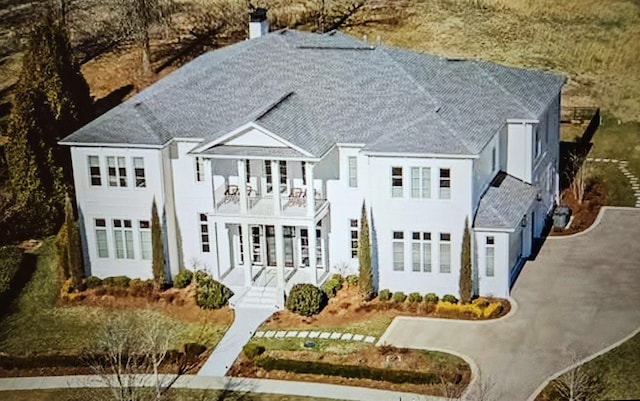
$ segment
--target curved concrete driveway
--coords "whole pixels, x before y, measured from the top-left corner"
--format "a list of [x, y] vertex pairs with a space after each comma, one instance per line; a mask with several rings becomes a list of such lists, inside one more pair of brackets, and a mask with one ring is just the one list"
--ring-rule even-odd
[[511, 293], [517, 304], [517, 311], [497, 321], [469, 322], [422, 318], [396, 318], [379, 341], [403, 347], [446, 350], [465, 355], [475, 363], [484, 378], [489, 377], [495, 382], [494, 395], [498, 401], [526, 400], [550, 376], [568, 367], [577, 358], [582, 360], [625, 338], [640, 327], [640, 209], [602, 208], [599, 222], [586, 232], [572, 237], [547, 239], [535, 261], [527, 262]]

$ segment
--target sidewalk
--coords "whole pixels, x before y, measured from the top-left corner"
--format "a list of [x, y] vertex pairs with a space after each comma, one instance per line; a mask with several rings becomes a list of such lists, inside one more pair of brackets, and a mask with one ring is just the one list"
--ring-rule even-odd
[[[267, 393], [310, 397], [329, 398], [341, 400], [394, 401], [446, 401], [439, 397], [358, 387], [317, 383], [259, 379], [184, 375], [179, 378], [173, 387], [187, 389], [220, 390], [259, 393]], [[105, 383], [96, 376], [77, 376], [31, 377], [7, 378], [0, 379], [0, 391], [7, 390], [19, 390], [68, 388], [105, 387]]]

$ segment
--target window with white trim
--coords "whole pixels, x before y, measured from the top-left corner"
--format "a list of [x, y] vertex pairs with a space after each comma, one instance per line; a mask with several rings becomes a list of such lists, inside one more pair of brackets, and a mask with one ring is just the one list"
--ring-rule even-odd
[[534, 134], [535, 142], [534, 155], [534, 159], [535, 159], [540, 155], [541, 151], [541, 146], [542, 144], [538, 125], [536, 125], [534, 129], [535, 130]]
[[357, 181], [357, 158], [355, 157], [348, 157], [349, 180], [349, 187], [355, 188], [358, 186]]
[[431, 272], [432, 267], [431, 256], [431, 233], [427, 232], [412, 232], [412, 270], [415, 272], [423, 271], [424, 272]]
[[88, 160], [90, 176], [90, 182], [91, 186], [101, 186], [101, 175], [99, 157], [97, 156], [88, 156]]
[[135, 184], [137, 188], [141, 188], [146, 187], [146, 181], [144, 163], [144, 159], [141, 157], [134, 157], [133, 160], [134, 174], [135, 180]]
[[116, 258], [119, 259], [134, 259], [133, 238], [132, 220], [122, 219], [113, 219], [113, 229]]
[[252, 260], [254, 264], [262, 264], [262, 253], [261, 248], [262, 226], [251, 226], [250, 231], [251, 229], [251, 246]]
[[139, 232], [140, 244], [141, 258], [144, 260], [152, 260], [152, 240], [150, 222], [147, 220], [139, 220]]
[[411, 167], [411, 198], [430, 198], [431, 192], [431, 169], [428, 167]]
[[392, 247], [393, 245], [393, 271], [404, 271], [405, 266], [404, 251], [404, 232], [400, 231], [394, 231], [393, 234]]
[[125, 161], [125, 157], [118, 157], [108, 156], [107, 161], [109, 180], [109, 187], [127, 187], [127, 174]]
[[450, 169], [446, 168], [442, 168], [438, 170], [440, 179], [439, 184], [439, 199], [450, 199], [451, 195], [451, 176]]
[[403, 167], [392, 167], [391, 170], [392, 197], [403, 197]]
[[272, 162], [269, 160], [265, 160], [264, 163], [265, 174], [266, 184], [267, 193], [271, 193], [273, 191], [273, 187], [272, 183], [273, 179], [272, 174]]
[[287, 162], [285, 161], [281, 161], [279, 162], [280, 180], [280, 184], [282, 185], [286, 185], [287, 183]]
[[210, 242], [209, 231], [208, 218], [205, 213], [199, 213], [200, 229], [200, 233], [201, 251], [206, 253], [210, 251]]
[[359, 239], [359, 223], [357, 219], [350, 219], [350, 239], [351, 257], [355, 259], [358, 255]]
[[250, 161], [251, 160], [247, 159], [245, 161], [245, 167], [246, 183], [249, 184], [250, 182], [251, 172]]
[[96, 218], [94, 221], [95, 228], [96, 242], [97, 253], [99, 258], [108, 258], [109, 256], [108, 243], [107, 236], [106, 219]]
[[195, 157], [195, 177], [197, 182], [204, 182], [205, 177], [204, 170], [204, 158], [200, 157]]
[[451, 273], [451, 237], [449, 233], [440, 233], [439, 255], [440, 263], [439, 269], [440, 273]]
[[485, 273], [487, 277], [494, 277], [495, 259], [495, 237], [491, 236], [486, 236], [485, 255], [485, 265], [486, 271]]

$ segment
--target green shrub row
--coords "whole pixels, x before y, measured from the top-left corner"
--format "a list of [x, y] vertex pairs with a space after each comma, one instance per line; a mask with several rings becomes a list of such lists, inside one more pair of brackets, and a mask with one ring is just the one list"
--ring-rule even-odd
[[197, 280], [196, 297], [196, 304], [203, 309], [218, 309], [228, 304], [229, 299], [233, 296], [233, 292], [223, 285], [212, 278], [207, 273], [201, 272], [196, 273]]
[[246, 357], [252, 360], [261, 355], [265, 352], [265, 347], [254, 343], [247, 343], [243, 348], [243, 352]]
[[[153, 280], [132, 279], [126, 276], [113, 276], [102, 279], [95, 276], [90, 276], [85, 279], [84, 283], [85, 287], [90, 289], [97, 288], [101, 286], [110, 287], [132, 288], [136, 291], [141, 291], [152, 290], [154, 286]], [[185, 269], [180, 272], [174, 279], [174, 288], [184, 288], [191, 283], [194, 274], [190, 271]]]
[[[401, 303], [407, 300], [412, 303], [416, 303], [423, 302], [430, 304], [437, 304], [440, 298], [434, 293], [427, 293], [424, 297], [417, 292], [410, 293], [408, 297], [405, 293], [399, 291], [392, 294], [389, 289], [381, 289], [378, 294], [378, 299], [381, 301], [388, 301], [391, 299], [397, 303]], [[448, 294], [442, 297], [442, 301], [449, 302], [456, 305], [459, 301], [454, 295]]]
[[286, 301], [285, 305], [287, 309], [295, 313], [305, 316], [311, 316], [320, 312], [327, 305], [327, 294], [319, 288], [311, 284], [295, 284], [292, 288]]
[[23, 251], [14, 246], [6, 246], [0, 248], [0, 300], [10, 289], [11, 284], [21, 265], [23, 257]]
[[[443, 375], [430, 372], [424, 372], [408, 371], [376, 368], [359, 365], [347, 365], [322, 362], [292, 360], [288, 359], [280, 359], [264, 356], [254, 360], [257, 365], [266, 370], [279, 370], [303, 374], [315, 374], [348, 378], [366, 379], [396, 383], [427, 384], [440, 384]], [[444, 375], [445, 380], [457, 384], [461, 383], [462, 377], [459, 373], [454, 374], [450, 373]]]
[[329, 298], [336, 296], [337, 292], [342, 288], [344, 280], [342, 276], [338, 274], [334, 274], [330, 279], [326, 281], [323, 287], [324, 291]]

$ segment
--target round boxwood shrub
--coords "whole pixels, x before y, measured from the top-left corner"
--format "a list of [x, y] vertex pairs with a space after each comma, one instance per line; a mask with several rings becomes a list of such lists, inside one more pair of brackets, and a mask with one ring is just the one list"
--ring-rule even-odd
[[196, 296], [196, 304], [203, 309], [218, 309], [226, 305], [233, 294], [232, 291], [222, 284], [214, 280], [208, 275], [197, 282]]
[[393, 293], [393, 301], [397, 303], [401, 303], [405, 301], [407, 297], [404, 292], [400, 291]]
[[346, 280], [348, 284], [348, 286], [354, 288], [358, 286], [358, 275], [351, 275], [347, 276]]
[[336, 296], [337, 292], [342, 288], [344, 280], [342, 276], [338, 274], [334, 274], [330, 279], [326, 281], [323, 287], [324, 291], [329, 298]]
[[381, 301], [387, 301], [391, 299], [391, 294], [390, 290], [386, 289], [384, 289], [380, 291], [378, 295], [378, 299]]
[[412, 303], [418, 303], [422, 301], [422, 296], [417, 292], [411, 292], [408, 297], [408, 301]]
[[447, 294], [442, 297], [442, 301], [444, 302], [448, 302], [453, 304], [457, 304], [458, 303], [458, 299], [453, 295], [449, 294]]
[[86, 288], [91, 289], [99, 287], [102, 285], [102, 279], [99, 278], [95, 276], [90, 276], [85, 279], [85, 284]]
[[327, 302], [327, 298], [325, 292], [311, 284], [295, 284], [292, 288], [286, 302], [286, 308], [295, 313], [305, 316], [310, 316], [318, 313], [323, 309]]
[[424, 300], [426, 303], [433, 304], [437, 304], [439, 300], [439, 297], [434, 293], [428, 293], [424, 296]]
[[174, 287], [179, 289], [187, 287], [191, 282], [193, 277], [193, 273], [189, 270], [185, 269], [181, 271], [174, 277], [173, 282]]

